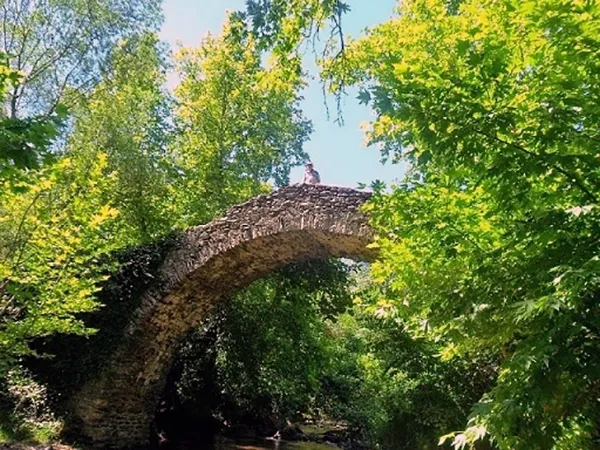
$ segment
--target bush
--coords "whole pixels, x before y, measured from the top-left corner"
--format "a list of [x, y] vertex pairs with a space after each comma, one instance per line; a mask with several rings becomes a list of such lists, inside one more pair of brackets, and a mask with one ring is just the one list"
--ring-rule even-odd
[[0, 442], [12, 442], [17, 441], [21, 442], [48, 443], [56, 439], [62, 430], [62, 422], [54, 417], [48, 406], [47, 388], [34, 380], [30, 373], [22, 369], [16, 369], [9, 372], [4, 383], [3, 389], [0, 390], [3, 394], [0, 400], [1, 411], [0, 416]]

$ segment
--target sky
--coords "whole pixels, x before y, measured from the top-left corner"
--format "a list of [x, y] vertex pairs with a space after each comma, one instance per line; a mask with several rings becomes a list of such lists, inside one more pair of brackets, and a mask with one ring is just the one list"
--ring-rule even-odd
[[[379, 151], [374, 147], [365, 147], [363, 133], [360, 128], [360, 124], [373, 118], [373, 114], [368, 107], [359, 104], [355, 97], [356, 93], [351, 91], [349, 96], [344, 99], [342, 106], [344, 125], [340, 126], [334, 120], [336, 116], [335, 98], [327, 98], [331, 117], [328, 117], [321, 86], [317, 78], [312, 54], [306, 54], [305, 59], [306, 67], [313, 78], [303, 93], [304, 99], [301, 106], [308, 119], [312, 120], [314, 131], [304, 148], [320, 175], [323, 184], [357, 187], [358, 183], [369, 183], [377, 179], [389, 183], [402, 177], [405, 169], [404, 165], [381, 164]], [[185, 46], [198, 46], [207, 32], [218, 35], [228, 10], [240, 10], [244, 8], [244, 0], [164, 0], [164, 12], [165, 20], [160, 34], [162, 39], [171, 45], [171, 49], [176, 49], [179, 42]], [[343, 24], [345, 32], [355, 37], [359, 36], [362, 30], [386, 20], [392, 15], [397, 0], [348, 0], [351, 10], [344, 18]], [[292, 170], [290, 183], [301, 182], [304, 169], [298, 166]], [[176, 84], [176, 78], [170, 77], [170, 85]]]

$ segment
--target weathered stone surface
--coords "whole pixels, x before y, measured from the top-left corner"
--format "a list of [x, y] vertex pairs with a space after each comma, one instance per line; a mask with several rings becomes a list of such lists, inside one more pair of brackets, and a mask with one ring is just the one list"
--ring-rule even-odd
[[230, 209], [225, 217], [202, 226], [192, 228], [182, 234], [175, 248], [167, 255], [154, 285], [142, 296], [141, 305], [125, 331], [127, 335], [123, 345], [116, 349], [111, 361], [97, 377], [73, 397], [71, 404], [80, 435], [93, 446], [101, 448], [128, 448], [146, 444], [150, 434], [153, 415], [178, 343], [188, 332], [204, 318], [211, 307], [227, 298], [234, 292], [279, 267], [298, 261], [317, 258], [340, 257], [367, 260], [373, 256], [366, 247], [371, 237], [371, 231], [359, 207], [369, 198], [369, 194], [345, 188], [325, 186], [301, 185], [285, 187], [272, 194], [258, 197]]

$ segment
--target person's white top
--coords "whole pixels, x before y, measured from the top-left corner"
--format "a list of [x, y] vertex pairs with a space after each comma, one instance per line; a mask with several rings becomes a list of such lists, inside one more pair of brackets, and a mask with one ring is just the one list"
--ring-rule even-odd
[[305, 170], [303, 183], [306, 184], [319, 184], [321, 180], [320, 181], [320, 176], [319, 174], [316, 170], [307, 168]]

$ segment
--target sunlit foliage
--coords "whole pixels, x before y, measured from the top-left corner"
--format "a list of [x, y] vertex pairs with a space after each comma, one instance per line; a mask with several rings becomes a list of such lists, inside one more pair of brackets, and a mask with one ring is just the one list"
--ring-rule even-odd
[[[114, 269], [113, 251], [159, 239], [173, 230], [209, 221], [230, 206], [289, 182], [289, 169], [307, 159], [302, 147], [312, 129], [299, 107], [304, 82], [302, 51], [324, 29], [329, 35], [321, 60], [322, 80], [329, 91], [341, 96], [350, 85], [359, 88], [358, 101], [372, 108], [376, 117], [366, 126], [368, 143], [379, 146], [383, 160], [411, 162], [411, 171], [402, 183], [387, 189], [376, 183], [374, 199], [365, 207], [375, 229], [379, 258], [370, 271], [375, 285], [358, 291], [351, 310], [344, 276], [315, 287], [331, 267], [272, 276], [239, 293], [209, 326], [216, 337], [209, 357], [227, 405], [243, 415], [311, 413], [344, 419], [379, 448], [432, 448], [438, 442], [458, 448], [487, 444], [502, 449], [592, 449], [600, 446], [600, 257], [598, 253], [600, 177], [600, 4], [594, 0], [403, 0], [394, 17], [353, 40], [344, 37], [342, 20], [351, 4], [338, 0], [247, 0], [247, 11], [232, 14], [219, 36], [207, 36], [198, 48], [181, 48], [174, 59], [180, 82], [172, 97], [165, 89], [168, 54], [151, 31], [160, 21], [159, 2], [81, 1], [37, 2], [5, 0], [0, 35], [6, 44], [0, 63], [0, 88], [6, 111], [0, 120], [0, 377], [34, 354], [29, 342], [56, 333], [90, 334], [79, 314], [100, 307], [94, 298], [100, 282]], [[182, 393], [201, 377], [184, 353]], [[195, 359], [197, 347], [186, 347]]]
[[70, 159], [64, 158], [59, 163], [32, 175], [11, 185], [11, 181], [4, 181], [0, 184], [3, 194], [0, 200], [0, 328], [0, 372], [5, 374], [20, 356], [31, 354], [28, 343], [32, 338], [58, 332], [85, 333], [90, 331], [75, 315], [97, 308], [94, 297], [98, 282], [104, 278], [107, 265], [101, 261], [115, 247], [113, 222], [119, 211], [104, 201], [103, 192], [112, 181], [107, 165], [107, 156], [100, 152], [84, 171], [77, 170]]
[[324, 74], [333, 90], [342, 89], [347, 82], [361, 87], [360, 100], [372, 106], [377, 115], [367, 134], [370, 142], [381, 146], [383, 157], [412, 162], [412, 174], [391, 193], [380, 192], [368, 208], [379, 235], [377, 242], [382, 254], [372, 273], [387, 287], [386, 298], [417, 334], [444, 342], [443, 359], [490, 352], [502, 357], [498, 383], [475, 407], [468, 432], [452, 437], [458, 449], [488, 433], [500, 449], [569, 448], [570, 436], [576, 435], [579, 448], [593, 448], [597, 443], [599, 368], [598, 250], [600, 166], [598, 159], [599, 81], [600, 8], [597, 2], [549, 1], [530, 2], [473, 0], [461, 2], [457, 11], [449, 11], [445, 3], [437, 0], [403, 1], [396, 18], [382, 24], [346, 48], [344, 65], [335, 60], [324, 64]]
[[[46, 118], [0, 120], [0, 138], [13, 146], [0, 149], [0, 346], [0, 367], [4, 374], [25, 356], [33, 356], [30, 341], [56, 333], [93, 333], [80, 319], [82, 313], [101, 307], [94, 298], [100, 282], [114, 270], [114, 252], [163, 237], [176, 229], [208, 221], [231, 205], [270, 189], [269, 182], [286, 183], [290, 168], [306, 159], [301, 147], [312, 128], [297, 108], [302, 79], [284, 68], [263, 68], [260, 55], [250, 40], [235, 40], [225, 27], [223, 37], [210, 37], [197, 49], [184, 49], [178, 62], [182, 79], [174, 100], [165, 88], [168, 53], [151, 32], [130, 35], [110, 49], [101, 80], [90, 89], [64, 88], [71, 106], [67, 123], [61, 107]], [[26, 81], [3, 61], [2, 83], [7, 89]], [[66, 133], [61, 135], [57, 126], [64, 122]]]
[[267, 181], [274, 180], [277, 185], [288, 184], [289, 169], [307, 159], [302, 147], [312, 128], [299, 109], [300, 91], [304, 83], [299, 73], [284, 66], [276, 65], [263, 66], [260, 52], [253, 38], [237, 31], [238, 23], [225, 25], [221, 36], [207, 36], [198, 49], [182, 48], [176, 56], [177, 67], [181, 80], [176, 90], [177, 103], [176, 120], [180, 131], [175, 147], [183, 169], [180, 193], [186, 196], [181, 201], [185, 205], [182, 220], [194, 222], [202, 222], [220, 212], [226, 207], [268, 190]]
[[80, 165], [85, 165], [99, 153], [106, 153], [108, 166], [114, 177], [105, 194], [120, 211], [119, 219], [122, 237], [122, 245], [131, 244], [135, 245], [166, 234], [175, 222], [176, 206], [172, 202], [173, 188], [169, 185], [176, 176], [173, 157], [168, 153], [172, 132], [170, 107], [172, 103], [165, 86], [167, 65], [166, 51], [155, 36], [150, 33], [132, 37], [115, 48], [110, 63], [110, 68], [90, 94], [81, 93], [73, 110], [74, 119], [73, 132], [67, 141], [68, 151]]

